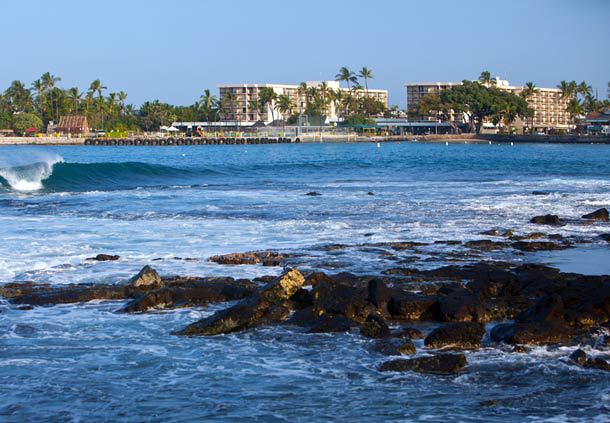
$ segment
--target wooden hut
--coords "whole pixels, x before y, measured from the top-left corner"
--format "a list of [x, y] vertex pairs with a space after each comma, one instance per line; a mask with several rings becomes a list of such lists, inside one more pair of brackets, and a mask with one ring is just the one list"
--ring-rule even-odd
[[78, 115], [73, 115], [71, 116], [61, 116], [60, 120], [55, 129], [55, 133], [59, 133], [62, 135], [83, 136], [89, 136], [89, 131], [88, 124], [86, 116]]

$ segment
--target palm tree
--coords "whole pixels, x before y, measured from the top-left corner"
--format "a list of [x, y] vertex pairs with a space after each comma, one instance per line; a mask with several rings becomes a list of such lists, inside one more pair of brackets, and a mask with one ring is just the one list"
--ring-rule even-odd
[[227, 120], [230, 120], [231, 114], [233, 114], [237, 127], [237, 97], [232, 91], [228, 91], [224, 96], [221, 103], [221, 109]]
[[584, 114], [584, 108], [580, 101], [576, 98], [572, 98], [569, 102], [567, 106], [567, 111], [570, 115], [573, 122], [576, 118]]
[[364, 79], [366, 92], [368, 96], [368, 81], [369, 79], [373, 79], [373, 75], [372, 70], [366, 67], [364, 67], [360, 70], [359, 75], [359, 77]]
[[45, 87], [41, 80], [37, 79], [32, 83], [32, 87], [34, 90], [36, 94], [36, 98], [38, 105], [38, 111], [39, 111], [42, 118], [44, 119], [45, 112], [45, 108], [44, 97], [43, 95], [45, 91]]
[[73, 101], [74, 105], [74, 112], [78, 112], [78, 105], [79, 105], [82, 98], [82, 94], [77, 87], [73, 87], [68, 90], [68, 97]]
[[481, 73], [478, 79], [481, 84], [486, 85], [492, 85], [496, 82], [492, 79], [491, 74], [489, 71], [486, 70], [482, 72]]
[[294, 104], [292, 100], [288, 94], [282, 94], [277, 97], [277, 109], [282, 115], [284, 122], [286, 119], [286, 115], [291, 115], [294, 108]]
[[356, 83], [357, 79], [355, 73], [351, 71], [346, 67], [341, 67], [338, 74], [335, 76], [335, 80], [338, 81], [343, 81], [347, 83], [348, 89], [350, 89], [350, 83]]
[[126, 100], [128, 96], [125, 92], [121, 90], [117, 94], [117, 96], [121, 112], [122, 114], [125, 108], [125, 100]]
[[56, 116], [56, 121], [59, 120], [57, 104], [54, 104], [53, 91], [55, 88], [57, 82], [61, 81], [61, 78], [50, 74], [51, 73], [47, 72], [42, 75], [40, 79], [45, 91], [49, 91], [50, 93], [51, 102], [52, 106], [55, 105]]
[[582, 81], [579, 85], [578, 83], [577, 89], [578, 93], [582, 95], [584, 99], [588, 94], [590, 94], [592, 91], [592, 87], [585, 82], [586, 81]]
[[522, 97], [526, 99], [528, 99], [532, 97], [538, 90], [534, 82], [527, 82], [524, 87], [524, 88], [521, 93]]
[[103, 105], [103, 99], [102, 92], [108, 88], [101, 83], [100, 79], [95, 79], [90, 85], [89, 91], [92, 95], [96, 93], [98, 94], [98, 112], [101, 116], [101, 124], [103, 128], [104, 122], [104, 118], [102, 109]]
[[567, 99], [571, 98], [574, 94], [574, 88], [572, 83], [564, 80], [563, 79], [557, 87], [561, 90], [561, 98], [563, 99]]
[[272, 87], [262, 87], [259, 92], [259, 100], [262, 106], [269, 108], [271, 112], [272, 116], [272, 122], [275, 121], [275, 117], [274, 113], [275, 109], [275, 102], [277, 98], [277, 95]]
[[210, 89], [205, 89], [203, 93], [200, 98], [200, 105], [207, 123], [210, 121], [212, 110], [216, 105], [218, 100], [214, 95], [212, 95]]

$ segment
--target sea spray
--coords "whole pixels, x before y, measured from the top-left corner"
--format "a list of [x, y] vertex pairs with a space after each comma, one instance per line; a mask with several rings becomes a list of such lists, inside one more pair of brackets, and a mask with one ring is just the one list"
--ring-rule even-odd
[[18, 156], [10, 154], [0, 158], [0, 182], [8, 188], [16, 191], [29, 192], [41, 190], [43, 187], [43, 181], [51, 176], [54, 165], [63, 161], [62, 157], [56, 154], [43, 151], [29, 151], [30, 154]]

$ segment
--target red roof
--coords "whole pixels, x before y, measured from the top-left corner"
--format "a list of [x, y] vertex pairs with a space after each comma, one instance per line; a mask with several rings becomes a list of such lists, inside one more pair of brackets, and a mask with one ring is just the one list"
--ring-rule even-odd
[[28, 128], [24, 131], [29, 133], [34, 132], [38, 132], [38, 129], [34, 127], [29, 127], [31, 128]]

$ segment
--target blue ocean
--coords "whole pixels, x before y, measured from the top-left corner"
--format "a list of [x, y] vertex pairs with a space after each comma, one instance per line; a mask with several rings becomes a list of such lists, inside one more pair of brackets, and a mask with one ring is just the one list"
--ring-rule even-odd
[[[0, 283], [34, 281], [54, 284], [123, 283], [149, 263], [162, 275], [228, 276], [249, 278], [280, 274], [283, 268], [254, 265], [224, 266], [207, 261], [211, 255], [266, 249], [302, 256], [303, 270], [375, 275], [394, 265], [365, 248], [348, 248], [337, 252], [324, 246], [337, 244], [358, 245], [397, 241], [475, 240], [484, 238], [480, 232], [495, 228], [535, 232], [529, 221], [533, 215], [553, 213], [568, 219], [566, 225], [553, 230], [564, 236], [593, 238], [610, 230], [608, 223], [576, 224], [569, 220], [610, 205], [610, 145], [585, 145], [452, 143], [383, 143], [190, 146], [174, 147], [0, 147]], [[0, 422], [39, 421], [252, 421], [256, 422], [379, 421], [538, 421], [605, 422], [610, 420], [610, 373], [571, 366], [565, 360], [573, 347], [536, 347], [528, 354], [514, 354], [494, 346], [467, 353], [469, 365], [456, 376], [380, 373], [376, 368], [385, 358], [369, 351], [370, 341], [356, 334], [306, 334], [285, 326], [264, 327], [231, 335], [192, 338], [172, 336], [171, 332], [227, 306], [223, 304], [129, 315], [116, 313], [124, 301], [100, 301], [20, 310], [0, 298]], [[545, 263], [569, 272], [610, 275], [610, 244], [599, 239], [577, 249], [516, 255], [500, 251], [472, 258]], [[412, 267], [433, 268], [447, 264], [447, 255], [413, 256]], [[118, 261], [96, 263], [86, 259], [100, 253], [121, 255]], [[439, 253], [450, 253], [452, 246], [438, 243]]]

